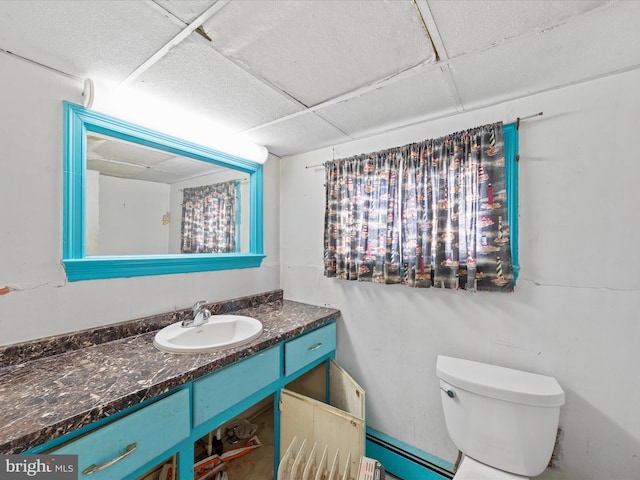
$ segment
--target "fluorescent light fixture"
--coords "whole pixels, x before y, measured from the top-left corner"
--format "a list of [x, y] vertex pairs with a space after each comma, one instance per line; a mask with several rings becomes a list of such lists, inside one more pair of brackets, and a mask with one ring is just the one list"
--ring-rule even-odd
[[105, 85], [98, 84], [90, 79], [86, 79], [84, 84], [83, 103], [85, 107], [126, 121], [170, 135], [254, 162], [262, 164], [266, 162], [269, 153], [266, 147], [249, 142], [242, 141], [230, 138], [231, 133], [223, 137], [220, 133], [220, 127], [212, 122], [206, 117], [162, 99], [155, 98], [125, 86], [110, 88]]

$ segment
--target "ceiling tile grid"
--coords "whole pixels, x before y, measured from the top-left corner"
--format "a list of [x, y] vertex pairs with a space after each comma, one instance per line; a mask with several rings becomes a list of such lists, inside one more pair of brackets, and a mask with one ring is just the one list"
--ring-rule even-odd
[[115, 160], [134, 164], [147, 167], [163, 162], [173, 157], [171, 154], [123, 141], [111, 141], [105, 136], [92, 134], [87, 137], [87, 158], [106, 161]]
[[91, 76], [98, 77], [104, 82], [120, 82], [165, 43], [179, 32], [179, 28], [165, 16], [147, 6], [144, 2], [121, 0], [74, 1], [70, 0], [42, 1], [18, 1], [2, 0], [0, 4], [0, 48], [49, 67], [80, 78]]
[[104, 160], [96, 159], [87, 159], [87, 169], [99, 171], [103, 175], [124, 178], [135, 178], [146, 170], [146, 167], [128, 164], [115, 163]]
[[631, 46], [640, 44], [637, 23], [640, 18], [640, 1], [621, 2], [615, 9], [604, 9], [597, 15], [586, 14], [559, 26], [541, 33], [518, 37], [493, 48], [472, 55], [451, 60], [449, 65], [465, 109], [475, 108], [587, 80], [640, 65], [640, 48]]
[[435, 54], [413, 1], [402, 0], [390, 2], [374, 1], [330, 1], [316, 2], [246, 0], [241, 2], [231, 2], [216, 15], [205, 23], [204, 28], [212, 37], [213, 48], [245, 65], [252, 73], [265, 79], [306, 106], [310, 107], [370, 84], [421, 63], [435, 61]]
[[441, 68], [432, 68], [412, 75], [407, 78], [373, 90], [358, 96], [318, 110], [318, 115], [330, 122], [352, 137], [361, 137], [374, 134], [389, 128], [395, 128], [456, 111], [456, 104], [451, 93], [450, 86]]
[[320, 145], [333, 145], [343, 143], [352, 139], [316, 114], [312, 112], [255, 129], [240, 136], [252, 142], [265, 146], [272, 153], [278, 156], [288, 155], [292, 152], [305, 152], [318, 149]]
[[140, 76], [132, 87], [138, 88], [161, 98], [165, 98], [218, 120], [221, 130], [230, 133], [248, 129], [296, 112], [302, 109], [299, 105], [264, 84], [209, 47], [208, 41], [193, 33]]
[[334, 145], [408, 125], [639, 67], [640, 1], [552, 0], [497, 1], [493, 0], [207, 0], [1, 0], [0, 5], [0, 54], [12, 54], [77, 78], [80, 92], [83, 78], [90, 77], [99, 83], [130, 81], [128, 87], [180, 105], [220, 125], [221, 130], [267, 146], [275, 155], [290, 155]]
[[211, 6], [216, 3], [216, 0], [154, 0], [155, 3], [168, 12], [186, 24], [190, 23]]
[[605, 1], [570, 0], [529, 0], [507, 1], [500, 0], [484, 1], [468, 1], [428, 0], [428, 5], [445, 47], [449, 58], [489, 48], [506, 40], [553, 27], [576, 16], [587, 12], [611, 2]]

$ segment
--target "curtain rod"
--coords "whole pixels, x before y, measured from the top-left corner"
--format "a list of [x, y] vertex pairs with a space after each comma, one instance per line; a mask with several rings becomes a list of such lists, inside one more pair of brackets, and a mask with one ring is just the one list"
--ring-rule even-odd
[[544, 115], [542, 111], [535, 114], [530, 115], [522, 117], [517, 117], [516, 122], [516, 129], [519, 130], [520, 122], [523, 120], [525, 120]]
[[[247, 178], [239, 178], [241, 179], [236, 179], [241, 183], [245, 183], [249, 181], [249, 179]], [[197, 188], [200, 186], [196, 186], [194, 187], [184, 187], [187, 188]], [[179, 188], [178, 191], [184, 191], [184, 188]], [[219, 183], [223, 183], [225, 182], [221, 182]]]
[[[522, 117], [517, 117], [516, 122], [516, 129], [519, 130], [520, 124], [521, 121], [526, 120], [544, 115], [543, 114], [542, 110], [540, 112], [526, 116]], [[310, 165], [305, 166], [305, 169], [314, 168], [316, 168], [324, 166], [324, 162], [320, 164]]]

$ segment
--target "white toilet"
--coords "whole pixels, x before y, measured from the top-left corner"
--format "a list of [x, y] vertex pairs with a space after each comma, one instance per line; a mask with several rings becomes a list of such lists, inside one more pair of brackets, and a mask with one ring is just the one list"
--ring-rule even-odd
[[454, 476], [454, 480], [524, 480], [541, 474], [547, 466], [554, 448], [559, 417], [559, 411], [565, 400], [564, 392], [556, 380], [550, 377], [492, 365], [445, 356], [438, 356], [436, 368], [440, 382], [441, 396], [446, 424], [449, 435], [464, 457]]

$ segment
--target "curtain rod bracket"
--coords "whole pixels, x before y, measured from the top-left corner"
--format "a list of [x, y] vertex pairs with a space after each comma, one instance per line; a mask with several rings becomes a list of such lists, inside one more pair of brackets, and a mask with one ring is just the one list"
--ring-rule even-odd
[[543, 115], [543, 114], [542, 110], [541, 112], [523, 117], [517, 117], [516, 122], [516, 130], [519, 130], [521, 120], [531, 119], [532, 118]]

